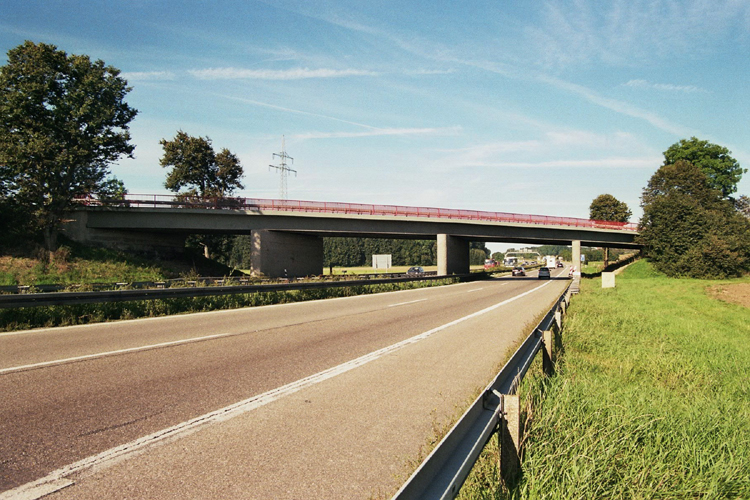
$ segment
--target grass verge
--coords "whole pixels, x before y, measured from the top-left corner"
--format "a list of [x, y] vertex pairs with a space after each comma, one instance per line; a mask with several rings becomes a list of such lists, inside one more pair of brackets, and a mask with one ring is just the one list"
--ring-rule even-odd
[[669, 279], [656, 273], [645, 260], [632, 264], [617, 280], [617, 289], [601, 289], [599, 280], [583, 280], [582, 293], [573, 300], [563, 334], [565, 352], [555, 377], [545, 379], [537, 374], [527, 378], [521, 392], [526, 401], [523, 475], [516, 487], [507, 492], [497, 482], [494, 438], [461, 492], [460, 498], [750, 498], [750, 308], [712, 299], [706, 290], [717, 282]]

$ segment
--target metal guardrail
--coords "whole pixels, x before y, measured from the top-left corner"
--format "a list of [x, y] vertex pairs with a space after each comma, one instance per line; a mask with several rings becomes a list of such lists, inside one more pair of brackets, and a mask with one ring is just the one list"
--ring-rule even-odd
[[[0, 293], [11, 293], [70, 292], [75, 292], [84, 287], [88, 291], [100, 291], [124, 289], [141, 289], [183, 287], [190, 286], [195, 287], [198, 283], [202, 285], [233, 285], [268, 284], [278, 282], [280, 280], [261, 279], [253, 279], [247, 276], [230, 276], [224, 277], [174, 278], [161, 281], [111, 282], [76, 284], [45, 284], [23, 285], [10, 285], [0, 286]], [[326, 277], [329, 281], [340, 280], [371, 279], [380, 279], [404, 277], [408, 276], [406, 272], [394, 273], [348, 274], [340, 274]], [[437, 271], [428, 271], [420, 274], [420, 276], [435, 276]], [[310, 280], [309, 278], [290, 278], [283, 282]]]
[[637, 232], [638, 224], [631, 223], [592, 220], [577, 218], [471, 210], [405, 206], [310, 201], [243, 198], [216, 198], [182, 197], [171, 195], [149, 195], [127, 194], [120, 200], [102, 200], [95, 198], [79, 198], [74, 201], [84, 206], [131, 207], [157, 208], [162, 207], [205, 209], [221, 209], [320, 213], [383, 216], [442, 218], [449, 219], [568, 226]]
[[569, 284], [554, 305], [483, 392], [474, 402], [461, 418], [394, 496], [391, 500], [418, 500], [451, 499], [456, 496], [489, 439], [502, 428], [506, 416], [505, 395], [513, 395], [517, 392], [518, 386], [537, 353], [543, 347], [543, 332], [551, 330], [552, 324], [557, 323], [558, 331], [561, 327], [562, 313], [569, 302], [570, 292]]
[[346, 279], [339, 281], [300, 282], [290, 283], [274, 283], [255, 285], [243, 285], [159, 288], [142, 290], [111, 290], [107, 291], [31, 293], [7, 295], [0, 295], [0, 309], [5, 308], [89, 304], [98, 303], [195, 297], [280, 291], [304, 290], [381, 284], [398, 283], [419, 280], [431, 281], [454, 278], [464, 281], [483, 278], [483, 273], [478, 273], [444, 276], [430, 275], [426, 273], [415, 277], [407, 277], [375, 279]]

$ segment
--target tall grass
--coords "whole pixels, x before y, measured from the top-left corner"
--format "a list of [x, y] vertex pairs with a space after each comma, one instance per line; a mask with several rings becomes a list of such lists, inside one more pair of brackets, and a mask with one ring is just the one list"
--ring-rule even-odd
[[583, 280], [582, 293], [573, 300], [563, 334], [565, 351], [555, 377], [545, 379], [537, 374], [527, 379], [521, 391], [527, 405], [523, 474], [517, 486], [508, 491], [499, 486], [494, 468], [496, 449], [490, 446], [461, 493], [461, 498], [750, 498], [750, 309], [710, 299], [704, 289], [715, 282], [670, 279], [656, 273], [646, 261], [638, 261], [617, 278], [616, 289], [600, 289], [601, 280]]

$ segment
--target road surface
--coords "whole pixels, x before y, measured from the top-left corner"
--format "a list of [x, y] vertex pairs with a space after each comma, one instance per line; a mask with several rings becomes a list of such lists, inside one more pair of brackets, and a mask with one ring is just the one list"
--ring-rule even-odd
[[53, 490], [49, 498], [375, 498], [391, 496], [429, 450], [436, 431], [457, 417], [496, 373], [515, 342], [521, 339], [567, 285], [567, 280], [538, 280], [534, 278], [506, 278], [447, 286], [357, 297], [83, 326], [0, 334], [0, 436], [0, 498], [34, 498]]

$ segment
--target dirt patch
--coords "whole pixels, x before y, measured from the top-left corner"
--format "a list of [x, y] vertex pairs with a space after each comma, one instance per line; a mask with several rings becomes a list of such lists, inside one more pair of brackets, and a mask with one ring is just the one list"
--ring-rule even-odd
[[736, 283], [738, 284], [726, 285], [717, 285], [711, 286], [707, 289], [709, 296], [716, 299], [750, 308], [750, 283]]

